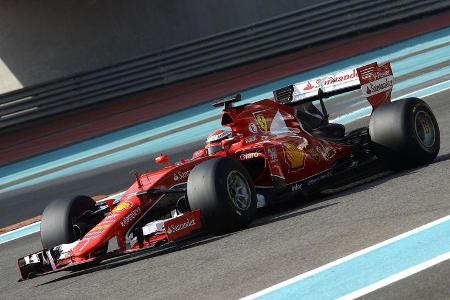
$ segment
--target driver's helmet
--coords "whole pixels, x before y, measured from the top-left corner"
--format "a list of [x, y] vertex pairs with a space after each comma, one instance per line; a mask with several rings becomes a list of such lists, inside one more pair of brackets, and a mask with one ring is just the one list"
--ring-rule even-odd
[[232, 133], [233, 132], [224, 130], [220, 129], [222, 130], [216, 130], [213, 132], [207, 137], [205, 149], [206, 149], [208, 155], [210, 155], [216, 153], [216, 152], [224, 150], [223, 146], [221, 142], [224, 140], [232, 137]]

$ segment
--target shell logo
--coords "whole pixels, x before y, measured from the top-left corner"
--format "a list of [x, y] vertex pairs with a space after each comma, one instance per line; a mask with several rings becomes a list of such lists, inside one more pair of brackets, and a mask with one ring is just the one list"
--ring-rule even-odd
[[289, 142], [284, 142], [283, 145], [284, 150], [286, 159], [288, 164], [289, 164], [291, 170], [295, 171], [300, 169], [303, 168], [305, 159], [306, 156], [304, 152], [297, 148], [298, 147], [294, 144]]
[[104, 230], [109, 228], [111, 226], [108, 224], [99, 225], [101, 224], [97, 225], [93, 228], [92, 227], [91, 231], [104, 231]]
[[266, 132], [268, 131], [268, 127], [266, 119], [263, 114], [259, 114], [255, 117], [259, 126], [262, 131]]
[[311, 90], [315, 88], [315, 86], [313, 86], [310, 82], [309, 80], [307, 84], [303, 89], [305, 91]]
[[118, 204], [112, 211], [113, 212], [117, 212], [127, 209], [131, 208], [131, 203], [127, 202], [122, 202]]

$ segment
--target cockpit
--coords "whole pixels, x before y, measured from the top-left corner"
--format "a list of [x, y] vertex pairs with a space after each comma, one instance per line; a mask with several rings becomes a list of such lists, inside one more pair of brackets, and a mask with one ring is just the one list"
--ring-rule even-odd
[[224, 147], [222, 141], [233, 138], [232, 132], [227, 130], [221, 130], [216, 130], [209, 135], [206, 141], [206, 147], [205, 145], [206, 153], [207, 155], [211, 155], [224, 150]]

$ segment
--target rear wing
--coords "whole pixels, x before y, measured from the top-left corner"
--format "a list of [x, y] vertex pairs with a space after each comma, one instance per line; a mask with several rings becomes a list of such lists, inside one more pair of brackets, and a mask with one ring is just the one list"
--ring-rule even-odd
[[393, 86], [393, 75], [390, 63], [386, 63], [379, 65], [376, 62], [371, 64], [356, 68], [343, 71], [333, 74], [290, 85], [277, 90], [273, 91], [275, 101], [279, 103], [290, 105], [296, 105], [322, 99], [360, 89], [374, 109], [383, 104], [390, 102], [392, 88]]

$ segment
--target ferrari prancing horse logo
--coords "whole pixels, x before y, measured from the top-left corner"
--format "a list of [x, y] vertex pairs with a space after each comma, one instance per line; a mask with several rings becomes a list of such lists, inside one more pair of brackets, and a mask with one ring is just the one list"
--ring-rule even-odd
[[262, 131], [266, 132], [268, 131], [268, 127], [267, 122], [264, 116], [265, 115], [259, 114], [258, 113], [255, 117], [257, 122], [259, 126]]

